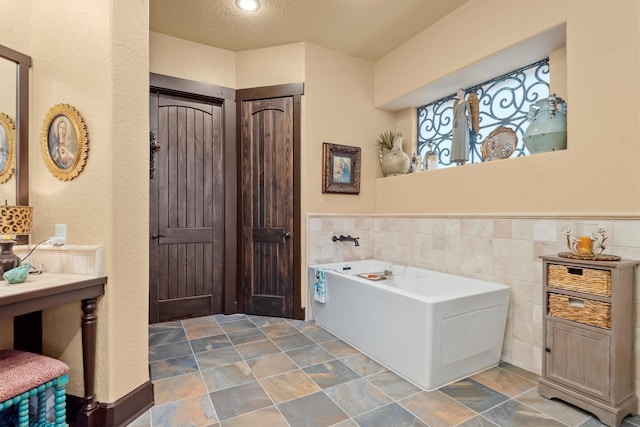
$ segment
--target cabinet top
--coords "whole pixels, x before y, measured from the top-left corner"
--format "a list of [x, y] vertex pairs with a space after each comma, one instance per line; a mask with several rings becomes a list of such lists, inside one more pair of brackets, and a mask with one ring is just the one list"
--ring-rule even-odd
[[613, 269], [628, 268], [640, 264], [640, 260], [623, 259], [619, 261], [603, 261], [585, 260], [561, 257], [555, 254], [553, 255], [543, 255], [539, 257], [546, 261], [571, 265], [597, 266], [602, 267], [606, 267]]

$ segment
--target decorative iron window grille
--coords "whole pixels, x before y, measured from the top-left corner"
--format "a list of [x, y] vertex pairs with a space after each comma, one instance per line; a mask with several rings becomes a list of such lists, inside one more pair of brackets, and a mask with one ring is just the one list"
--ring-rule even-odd
[[[473, 92], [477, 94], [479, 101], [479, 130], [474, 141], [470, 141], [470, 150], [468, 163], [482, 163], [481, 146], [486, 136], [499, 126], [507, 126], [514, 130], [518, 138], [518, 144], [511, 157], [524, 156], [530, 154], [523, 142], [523, 134], [528, 126], [527, 117], [530, 105], [539, 100], [549, 96], [549, 61], [548, 58], [464, 90], [467, 95]], [[454, 166], [450, 159], [452, 136], [452, 118], [455, 93], [434, 102], [417, 108], [418, 122], [418, 153], [422, 159], [429, 149], [435, 152], [439, 167]]]

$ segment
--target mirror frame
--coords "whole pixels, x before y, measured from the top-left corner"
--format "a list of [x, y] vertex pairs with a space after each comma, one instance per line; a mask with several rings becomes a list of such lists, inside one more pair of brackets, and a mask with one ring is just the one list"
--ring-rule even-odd
[[[29, 70], [32, 65], [31, 57], [2, 45], [0, 45], [0, 57], [16, 63], [16, 116], [15, 120], [16, 126], [15, 173], [16, 187], [16, 197], [15, 204], [25, 206], [29, 205]], [[28, 236], [18, 236], [18, 244], [28, 244]]]

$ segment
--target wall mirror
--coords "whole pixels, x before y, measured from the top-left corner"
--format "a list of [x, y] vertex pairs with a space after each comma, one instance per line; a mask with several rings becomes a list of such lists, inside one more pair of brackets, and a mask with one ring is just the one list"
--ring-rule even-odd
[[15, 142], [16, 97], [17, 93], [16, 82], [16, 63], [5, 59], [0, 59], [0, 202], [4, 203], [5, 199], [8, 203], [14, 203], [16, 199], [14, 170], [15, 168]]
[[[0, 190], [1, 204], [6, 200], [9, 204], [24, 205], [29, 205], [29, 152], [28, 148], [29, 134], [29, 72], [31, 65], [31, 58], [27, 55], [4, 46], [0, 44], [0, 112], [10, 119], [15, 127], [14, 142], [14, 157], [13, 161], [14, 169], [11, 178], [0, 184]], [[19, 243], [27, 243], [29, 236], [20, 236]], [[2, 141], [0, 141], [0, 164], [2, 161]], [[1, 123], [10, 122], [6, 118]]]

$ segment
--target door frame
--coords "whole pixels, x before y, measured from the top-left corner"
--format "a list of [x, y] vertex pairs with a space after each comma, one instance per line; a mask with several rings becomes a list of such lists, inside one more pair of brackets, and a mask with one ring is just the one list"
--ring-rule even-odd
[[[301, 283], [302, 278], [301, 265], [301, 171], [300, 163], [301, 155], [301, 97], [304, 93], [304, 83], [292, 83], [288, 84], [236, 90], [236, 102], [237, 108], [236, 117], [241, 117], [242, 102], [263, 99], [286, 97], [293, 96], [293, 185], [294, 189], [293, 196], [293, 277], [293, 315], [295, 319], [305, 320], [305, 310], [302, 306]], [[236, 137], [238, 141], [236, 155], [237, 182], [240, 182], [242, 142], [241, 135], [242, 122], [237, 121]], [[237, 201], [237, 240], [242, 243], [242, 218], [243, 208], [240, 197]], [[236, 289], [238, 305], [238, 312], [244, 312], [244, 295], [242, 280], [238, 280]], [[237, 253], [237, 277], [242, 278], [242, 272], [243, 248], [238, 244]]]
[[[238, 312], [237, 299], [237, 274], [238, 270], [237, 219], [236, 207], [238, 202], [237, 193], [237, 176], [236, 109], [236, 93], [234, 89], [154, 73], [150, 73], [150, 93], [159, 93], [184, 96], [196, 99], [209, 100], [222, 103], [223, 136], [224, 192], [224, 221], [225, 225], [224, 246], [224, 278], [222, 302], [223, 314], [233, 314]], [[157, 289], [151, 286], [149, 298], [157, 298]]]

